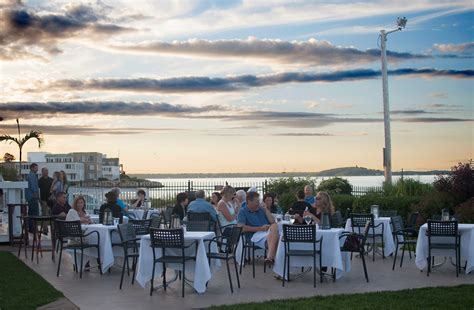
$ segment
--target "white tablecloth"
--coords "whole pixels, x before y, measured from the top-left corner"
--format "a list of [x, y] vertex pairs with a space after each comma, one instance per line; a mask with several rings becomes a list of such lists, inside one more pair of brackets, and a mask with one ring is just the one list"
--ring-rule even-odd
[[[184, 238], [186, 242], [197, 240], [198, 242], [196, 261], [192, 260], [186, 262], [186, 276], [188, 279], [193, 272], [193, 286], [198, 293], [204, 293], [206, 290], [206, 283], [210, 280], [212, 275], [210, 266], [206, 255], [208, 247], [204, 240], [213, 238], [215, 236], [214, 232], [185, 232]], [[150, 235], [145, 235], [141, 237], [139, 257], [137, 271], [136, 280], [144, 289], [152, 278], [153, 258], [152, 248], [150, 246]], [[157, 263], [155, 267], [155, 280], [159, 279], [162, 272], [162, 263]], [[180, 264], [167, 264], [167, 269], [182, 270], [182, 265]], [[193, 255], [195, 250], [195, 246], [192, 246], [186, 250], [186, 255]], [[220, 267], [220, 260], [211, 260], [212, 267]], [[212, 242], [211, 251], [216, 253], [218, 250], [216, 244]], [[161, 256], [161, 249], [155, 249], [157, 258]], [[167, 252], [172, 250], [168, 249]]]
[[[97, 214], [91, 214], [90, 217], [94, 224], [99, 224], [99, 215]], [[124, 216], [123, 219], [123, 223], [128, 223], [128, 219], [129, 220], [127, 216]]]
[[[390, 221], [391, 223], [391, 217], [380, 217], [375, 219], [374, 220], [374, 225], [376, 226], [380, 224], [380, 223], [384, 223], [384, 241], [383, 239], [384, 245], [384, 255], [387, 257], [395, 251], [395, 244], [393, 238], [391, 226]], [[349, 218], [346, 222], [345, 230], [352, 232], [352, 228], [351, 219]], [[382, 226], [378, 226], [380, 227], [375, 228], [375, 233], [380, 234], [382, 230]], [[358, 227], [353, 230], [358, 234]], [[372, 238], [368, 238], [368, 242], [372, 242]], [[372, 229], [369, 230], [369, 236], [372, 232]], [[363, 233], [363, 228], [361, 228], [361, 233]], [[376, 241], [377, 243], [377, 238]]]
[[[474, 270], [474, 224], [458, 224], [458, 232], [461, 236], [461, 261], [467, 260], [466, 274]], [[416, 258], [415, 262], [417, 267], [422, 270], [427, 267], [428, 247], [428, 237], [426, 236], [427, 228], [427, 224], [423, 224], [420, 228], [418, 236], [416, 251]], [[432, 256], [455, 257], [455, 250], [432, 249]], [[453, 238], [444, 238], [433, 238], [433, 241], [437, 243], [450, 242], [454, 242]]]
[[[110, 232], [116, 228], [116, 226], [107, 226], [100, 224], [92, 224], [90, 225], [82, 225], [82, 229], [84, 230], [86, 234], [93, 231], [97, 231], [100, 236], [100, 242], [99, 246], [100, 252], [100, 256], [102, 267], [102, 272], [106, 272], [109, 268], [113, 266], [114, 262], [114, 256], [123, 256], [123, 249], [115, 247], [113, 250], [111, 236]], [[91, 257], [98, 257], [96, 248], [89, 248], [84, 251], [84, 255]], [[92, 243], [97, 243], [97, 235], [94, 233], [87, 237], [87, 242]], [[120, 242], [119, 235], [114, 233], [114, 242]], [[84, 263], [87, 261], [85, 259]]]
[[[340, 243], [339, 237], [344, 230], [341, 228], [333, 228], [329, 230], [316, 229], [316, 236], [318, 240], [323, 236], [322, 249], [322, 266], [336, 268], [336, 278], [340, 278], [344, 271], [349, 272], [351, 267], [350, 260], [350, 255], [341, 255], [340, 247], [343, 240]], [[284, 264], [284, 242], [280, 239], [275, 259], [273, 271], [280, 276], [283, 276]], [[313, 267], [313, 257], [290, 257], [290, 267]], [[290, 248], [293, 250], [312, 250], [314, 245], [306, 243], [291, 243]], [[317, 256], [316, 264], [319, 268], [319, 259]], [[317, 244], [317, 249], [319, 249], [319, 244]]]

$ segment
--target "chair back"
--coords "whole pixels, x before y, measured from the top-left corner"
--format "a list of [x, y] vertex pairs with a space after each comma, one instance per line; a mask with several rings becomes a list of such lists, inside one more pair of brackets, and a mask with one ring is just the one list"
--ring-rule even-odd
[[369, 220], [368, 220], [365, 225], [363, 235], [363, 239], [361, 241], [360, 246], [362, 249], [366, 246], [365, 245], [368, 237], [370, 226], [371, 228], [372, 222]]
[[229, 236], [225, 239], [226, 241], [226, 246], [225, 253], [234, 253], [234, 255], [237, 249], [237, 245], [238, 245], [241, 238], [240, 237], [242, 234], [242, 228], [244, 227], [240, 226], [234, 225], [230, 230]]
[[150, 238], [151, 242], [150, 247], [166, 248], [182, 248], [184, 245], [184, 234], [183, 229], [160, 229], [150, 228]]
[[100, 209], [93, 209], [93, 214], [95, 215], [99, 215], [100, 213]]
[[135, 229], [132, 223], [128, 223], [126, 224], [120, 224], [117, 226], [120, 237], [122, 243], [125, 243], [133, 240], [137, 238], [136, 234]]
[[74, 221], [56, 220], [58, 237], [61, 238], [82, 238], [83, 235], [80, 221]]
[[[401, 216], [394, 216], [392, 217], [391, 218], [391, 222], [393, 230], [393, 233], [404, 229], [404, 225], [403, 220]], [[403, 232], [398, 232], [398, 234], [403, 234]]]
[[316, 225], [293, 225], [283, 224], [283, 242], [316, 242]]
[[334, 228], [342, 227], [344, 225], [344, 221], [342, 215], [340, 211], [335, 211], [331, 218], [331, 227]]
[[163, 221], [163, 217], [161, 215], [157, 214], [152, 214], [151, 218], [150, 228], [160, 228], [161, 225]]
[[372, 214], [358, 214], [352, 213], [350, 217], [351, 219], [351, 223], [353, 228], [355, 227], [360, 228], [365, 227], [367, 223], [367, 221], [369, 221], [371, 226], [375, 225], [374, 224], [374, 215]]
[[398, 215], [398, 214], [397, 210], [380, 210], [379, 215], [381, 217], [394, 217]]
[[456, 221], [436, 221], [428, 220], [428, 227], [427, 232], [428, 236], [433, 237], [456, 237], [457, 239], [458, 231], [458, 222]]
[[433, 214], [431, 220], [436, 221], [441, 221], [442, 219], [442, 215], [438, 214], [434, 214], [434, 216]]
[[147, 217], [149, 211], [145, 209], [143, 213], [142, 219], [144, 220], [148, 218]]
[[412, 212], [409, 216], [409, 217], [407, 225], [408, 227], [412, 228], [416, 226], [417, 221], [419, 214], [419, 212]]
[[131, 223], [135, 231], [136, 235], [141, 236], [141, 235], [145, 235], [149, 233], [150, 223], [151, 225], [151, 219], [142, 220], [138, 220], [134, 219], [133, 220], [129, 220], [129, 223]]
[[189, 231], [210, 231], [210, 222], [208, 221], [188, 221], [186, 225], [186, 230]]
[[212, 221], [212, 218], [210, 213], [206, 212], [188, 212], [187, 214], [187, 218], [188, 222], [195, 221]]
[[164, 220], [167, 222], [165, 223], [169, 223], [171, 222], [171, 218], [173, 209], [172, 207], [167, 207], [163, 212]]

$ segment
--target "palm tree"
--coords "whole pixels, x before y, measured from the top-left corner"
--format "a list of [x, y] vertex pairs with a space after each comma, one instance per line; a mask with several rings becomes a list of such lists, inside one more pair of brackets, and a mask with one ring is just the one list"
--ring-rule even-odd
[[0, 142], [7, 142], [11, 143], [13, 142], [17, 144], [19, 148], [19, 175], [21, 176], [22, 151], [22, 149], [26, 142], [30, 140], [31, 139], [36, 139], [38, 142], [38, 147], [42, 147], [41, 146], [44, 141], [41, 132], [37, 130], [33, 130], [28, 133], [22, 138], [21, 139], [20, 126], [19, 119], [16, 119], [18, 131], [18, 138], [8, 135], [0, 135]]

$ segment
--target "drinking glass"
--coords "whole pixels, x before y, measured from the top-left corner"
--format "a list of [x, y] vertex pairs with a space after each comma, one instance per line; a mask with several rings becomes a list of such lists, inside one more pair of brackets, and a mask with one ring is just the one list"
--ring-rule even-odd
[[308, 215], [306, 215], [304, 218], [304, 220], [308, 226], [311, 222], [312, 220], [312, 218]]
[[121, 219], [117, 218], [113, 218], [114, 224], [114, 226], [117, 226], [119, 224], [119, 220]]
[[295, 221], [295, 216], [294, 215], [290, 215], [290, 223], [293, 225]]

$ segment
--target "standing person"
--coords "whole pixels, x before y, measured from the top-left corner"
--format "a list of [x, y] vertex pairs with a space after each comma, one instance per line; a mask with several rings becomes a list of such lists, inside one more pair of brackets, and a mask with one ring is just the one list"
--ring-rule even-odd
[[[26, 199], [28, 204], [28, 215], [37, 216], [39, 215], [39, 188], [37, 172], [38, 172], [38, 166], [35, 162], [30, 165], [30, 171], [27, 177], [28, 187], [25, 192]], [[29, 231], [30, 233], [34, 232], [32, 224], [34, 223], [29, 220]]]
[[58, 171], [54, 171], [52, 180], [53, 179], [50, 190], [50, 197], [49, 197], [51, 206], [52, 205], [53, 207], [56, 201], [56, 198], [60, 192], [63, 192], [63, 186], [62, 182], [60, 178], [60, 174]]
[[314, 195], [313, 194], [313, 190], [311, 186], [310, 185], [306, 185], [304, 188], [304, 200], [311, 205], [314, 206], [316, 199]]
[[66, 197], [68, 194], [69, 185], [68, 183], [67, 176], [65, 172], [66, 171], [61, 170], [60, 173], [60, 179], [62, 183], [63, 187], [63, 191], [66, 193]]
[[[48, 169], [44, 166], [41, 170], [41, 176], [38, 181], [40, 192], [40, 196], [41, 212], [43, 216], [47, 216], [51, 214], [51, 210], [52, 206], [49, 201], [50, 193], [51, 186], [54, 180], [48, 175], [49, 173]], [[43, 234], [48, 235], [48, 227], [46, 222], [44, 222], [42, 229]]]

